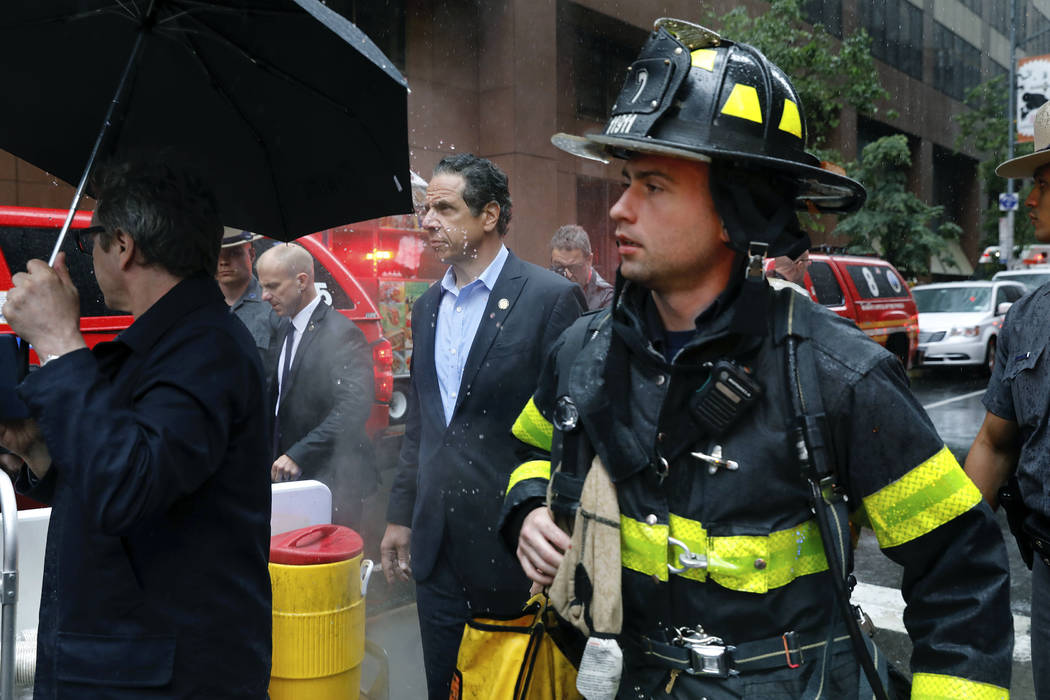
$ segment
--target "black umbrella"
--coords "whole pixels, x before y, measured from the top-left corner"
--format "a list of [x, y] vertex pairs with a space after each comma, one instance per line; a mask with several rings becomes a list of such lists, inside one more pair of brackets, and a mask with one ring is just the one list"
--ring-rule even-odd
[[79, 182], [74, 208], [97, 155], [123, 157], [152, 153], [205, 174], [216, 194], [225, 224], [285, 241], [332, 226], [412, 210], [407, 141], [407, 82], [360, 29], [316, 0], [38, 0], [6, 4], [0, 19], [0, 81], [9, 106], [0, 113], [0, 147], [70, 183]]

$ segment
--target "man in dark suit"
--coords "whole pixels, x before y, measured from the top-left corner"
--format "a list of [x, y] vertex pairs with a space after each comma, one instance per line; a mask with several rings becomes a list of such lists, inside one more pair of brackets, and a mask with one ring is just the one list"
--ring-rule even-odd
[[376, 490], [375, 454], [364, 428], [374, 402], [374, 372], [369, 346], [360, 328], [321, 300], [314, 285], [314, 258], [298, 244], [278, 244], [258, 258], [257, 271], [264, 298], [285, 321], [278, 335], [282, 346], [276, 353], [276, 373], [270, 385], [271, 403], [275, 412], [273, 481], [316, 478], [332, 490], [334, 523], [360, 530], [363, 500]]
[[42, 364], [18, 388], [33, 420], [0, 425], [0, 442], [26, 460], [17, 473], [17, 488], [52, 507], [44, 561], [34, 698], [265, 698], [270, 672], [271, 609], [268, 571], [270, 488], [266, 467], [269, 436], [260, 359], [247, 328], [230, 314], [214, 278], [223, 228], [212, 197], [199, 181], [156, 161], [108, 168], [93, 178], [97, 204], [92, 227], [75, 232], [79, 250], [89, 255], [107, 307], [131, 313], [135, 322], [114, 339], [89, 350], [79, 331], [79, 301], [61, 253], [53, 269], [34, 259], [16, 277], [3, 311], [14, 330], [35, 347]]
[[447, 698], [465, 621], [478, 612], [514, 613], [527, 599], [530, 584], [495, 532], [503, 496], [515, 461], [511, 428], [519, 410], [532, 393], [546, 349], [580, 313], [585, 302], [579, 286], [554, 273], [516, 258], [503, 244], [512, 211], [506, 175], [490, 161], [469, 154], [446, 157], [438, 164], [428, 188], [423, 224], [431, 250], [450, 267], [441, 282], [432, 286], [413, 306], [412, 388], [399, 472], [390, 495], [387, 530], [380, 549], [387, 580], [415, 578], [421, 635], [430, 699]]

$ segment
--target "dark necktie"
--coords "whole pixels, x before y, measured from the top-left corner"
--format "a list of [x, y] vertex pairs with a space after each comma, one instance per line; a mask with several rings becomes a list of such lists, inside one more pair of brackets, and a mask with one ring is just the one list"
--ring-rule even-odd
[[286, 333], [284, 345], [284, 360], [282, 365], [278, 390], [278, 395], [277, 404], [275, 412], [273, 434], [273, 454], [275, 460], [280, 454], [280, 436], [281, 438], [279, 411], [280, 404], [284, 394], [288, 388], [288, 378], [292, 357], [293, 346], [296, 330], [294, 324], [290, 323]]
[[284, 361], [282, 367], [280, 383], [280, 394], [282, 397], [286, 389], [286, 385], [292, 359], [294, 338], [296, 330], [294, 324], [289, 324], [285, 339], [284, 348]]

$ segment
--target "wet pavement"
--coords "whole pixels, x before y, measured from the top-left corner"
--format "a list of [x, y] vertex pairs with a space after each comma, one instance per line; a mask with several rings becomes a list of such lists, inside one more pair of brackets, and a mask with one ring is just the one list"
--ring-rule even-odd
[[[981, 400], [988, 378], [960, 367], [912, 372], [912, 390], [927, 412], [945, 443], [962, 465], [986, 413]], [[906, 670], [911, 652], [911, 643], [906, 634], [901, 618], [903, 603], [899, 592], [903, 570], [880, 552], [873, 534], [864, 529], [855, 556], [855, 573], [859, 582], [854, 597], [870, 615], [879, 631], [875, 640], [893, 664]], [[1011, 609], [1014, 614], [1015, 642], [1011, 695], [1014, 700], [1029, 700], [1035, 697], [1033, 687], [1030, 644], [1028, 634], [1031, 593], [1031, 575], [1021, 559], [1002, 510], [997, 513], [1010, 561], [1011, 577]]]

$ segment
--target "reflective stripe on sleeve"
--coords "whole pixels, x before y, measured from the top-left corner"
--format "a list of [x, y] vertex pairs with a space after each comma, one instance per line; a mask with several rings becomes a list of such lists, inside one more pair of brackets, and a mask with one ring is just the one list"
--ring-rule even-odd
[[513, 424], [512, 429], [512, 434], [526, 444], [550, 452], [552, 443], [553, 427], [551, 423], [545, 419], [531, 397], [528, 402]]
[[946, 446], [940, 451], [892, 483], [863, 499], [866, 513], [881, 547], [885, 548], [900, 545], [922, 536], [974, 507], [982, 499], [979, 490], [966, 475]]
[[526, 462], [518, 466], [511, 474], [506, 491], [508, 495], [515, 485], [522, 481], [527, 479], [538, 478], [549, 480], [551, 471], [550, 462], [545, 460], [535, 460]]
[[767, 536], [736, 536], [710, 537], [700, 522], [671, 514], [668, 524], [648, 524], [621, 515], [621, 558], [623, 567], [667, 581], [669, 575], [668, 564], [681, 569], [683, 548], [669, 542], [669, 537], [683, 543], [693, 555], [706, 556], [707, 568], [686, 568], [679, 576], [701, 582], [709, 577], [722, 587], [743, 592], [760, 593], [786, 585], [798, 577], [826, 570], [827, 565], [816, 520], [808, 520], [794, 527], [774, 532]]
[[931, 673], [915, 673], [912, 682], [912, 700], [1009, 700], [1009, 690], [994, 685], [973, 681], [958, 677]]

